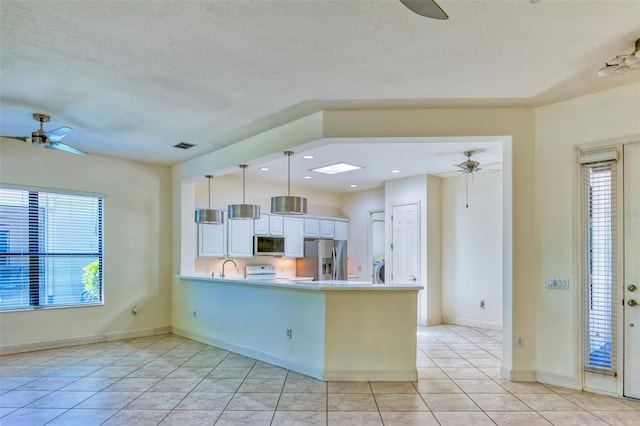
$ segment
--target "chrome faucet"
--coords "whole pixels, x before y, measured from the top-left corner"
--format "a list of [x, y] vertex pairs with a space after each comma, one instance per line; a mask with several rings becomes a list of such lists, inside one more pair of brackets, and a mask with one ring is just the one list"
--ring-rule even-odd
[[237, 269], [237, 264], [231, 259], [227, 259], [229, 260], [225, 260], [222, 265], [222, 269], [221, 271], [220, 278], [225, 278], [225, 274], [224, 271], [226, 263], [229, 262], [233, 263], [233, 264]]

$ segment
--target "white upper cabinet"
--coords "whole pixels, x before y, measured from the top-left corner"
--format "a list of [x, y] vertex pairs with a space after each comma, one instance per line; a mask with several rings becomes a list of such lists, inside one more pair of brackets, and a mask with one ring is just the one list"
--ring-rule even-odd
[[198, 257], [226, 257], [226, 238], [227, 236], [225, 224], [197, 224], [198, 230]]
[[228, 220], [228, 257], [253, 257], [253, 251], [254, 220], [246, 219], [238, 219], [234, 220]]
[[283, 236], [284, 232], [283, 217], [276, 215], [268, 215], [269, 227], [269, 235], [276, 236]]
[[261, 214], [259, 219], [255, 219], [254, 222], [254, 234], [257, 235], [269, 235], [269, 220], [271, 216]]
[[325, 238], [334, 238], [335, 233], [334, 228], [334, 221], [332, 220], [321, 220], [320, 223], [320, 237]]
[[320, 220], [318, 219], [304, 218], [304, 237], [320, 237]]
[[297, 258], [304, 257], [304, 219], [292, 217], [284, 217], [284, 227], [285, 249], [284, 257]]
[[335, 221], [334, 228], [334, 239], [337, 240], [348, 240], [349, 228], [349, 223], [347, 222], [339, 221]]

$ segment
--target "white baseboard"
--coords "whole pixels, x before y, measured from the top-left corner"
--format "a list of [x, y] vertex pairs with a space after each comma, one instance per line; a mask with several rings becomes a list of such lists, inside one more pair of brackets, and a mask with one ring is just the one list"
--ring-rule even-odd
[[537, 382], [536, 371], [532, 370], [513, 370], [502, 364], [501, 369], [501, 377], [507, 380], [514, 382]]
[[565, 376], [547, 372], [541, 371], [537, 371], [536, 376], [538, 382], [567, 388], [572, 389], [580, 390], [580, 387], [578, 381], [575, 377]]
[[418, 381], [417, 370], [380, 370], [363, 370], [359, 371], [347, 370], [324, 370], [324, 381], [393, 381], [402, 381], [413, 382]]
[[162, 327], [158, 328], [149, 328], [105, 333], [96, 335], [82, 336], [25, 343], [0, 346], [0, 355], [4, 355], [20, 353], [40, 350], [61, 348], [65, 347], [97, 343], [155, 335], [166, 334], [171, 333], [171, 327]]
[[443, 317], [443, 322], [447, 324], [465, 326], [489, 329], [502, 331], [503, 327], [502, 322], [495, 322], [475, 320], [462, 318], [452, 317]]
[[310, 365], [269, 353], [252, 348], [212, 338], [195, 333], [190, 332], [173, 326], [172, 330], [173, 334], [185, 337], [223, 349], [259, 360], [271, 364], [308, 376], [321, 380], [323, 380], [323, 368]]

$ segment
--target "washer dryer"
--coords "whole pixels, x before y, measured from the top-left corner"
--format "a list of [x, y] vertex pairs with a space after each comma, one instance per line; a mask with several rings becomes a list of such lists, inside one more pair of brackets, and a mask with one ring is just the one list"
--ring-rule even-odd
[[385, 280], [385, 263], [383, 258], [373, 258], [373, 284], [384, 284]]

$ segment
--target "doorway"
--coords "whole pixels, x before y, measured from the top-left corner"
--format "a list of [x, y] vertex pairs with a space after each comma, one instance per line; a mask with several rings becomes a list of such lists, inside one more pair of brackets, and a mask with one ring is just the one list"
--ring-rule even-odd
[[375, 284], [384, 284], [385, 266], [385, 214], [384, 210], [378, 210], [369, 212], [369, 230], [370, 240], [369, 249], [370, 257], [369, 255], [370, 262], [368, 271], [368, 275], [371, 279], [371, 282]]

